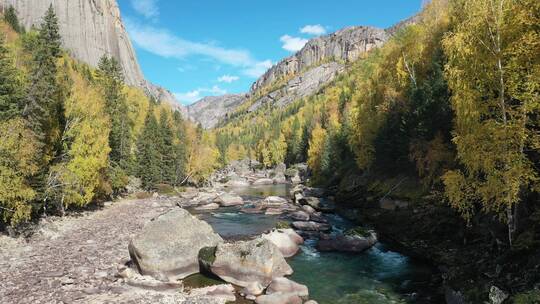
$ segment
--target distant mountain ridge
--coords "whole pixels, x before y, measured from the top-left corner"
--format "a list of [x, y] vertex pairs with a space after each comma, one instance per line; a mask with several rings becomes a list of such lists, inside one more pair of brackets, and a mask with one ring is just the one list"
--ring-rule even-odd
[[[224, 109], [223, 113], [214, 113], [207, 115], [204, 109], [214, 109], [207, 105], [209, 100], [203, 99], [187, 107], [191, 118], [208, 128], [215, 126], [217, 122], [224, 119], [240, 105], [249, 100], [252, 102], [248, 109], [248, 113], [254, 111], [264, 104], [272, 103], [277, 106], [285, 106], [297, 99], [313, 95], [325, 85], [329, 83], [339, 74], [345, 70], [348, 63], [356, 60], [371, 50], [384, 44], [391, 35], [387, 30], [366, 26], [356, 26], [345, 28], [336, 32], [309, 40], [300, 51], [282, 60], [267, 71], [255, 81], [250, 90], [245, 96], [243, 101], [225, 105], [228, 101], [228, 96], [218, 96], [211, 99], [216, 108]], [[273, 88], [272, 86], [281, 81], [285, 82]], [[200, 107], [199, 102], [204, 102], [206, 106]], [[206, 119], [211, 116], [212, 122]], [[264, 94], [260, 93], [269, 90]]]
[[138, 87], [157, 99], [170, 104], [185, 115], [187, 110], [179, 103], [171, 92], [146, 80], [139, 65], [133, 46], [123, 23], [118, 5], [116, 0], [0, 0], [0, 6], [5, 8], [10, 5], [14, 7], [22, 24], [27, 28], [40, 24], [43, 16], [48, 7], [52, 4], [59, 20], [60, 32], [62, 36], [63, 47], [70, 52], [72, 56], [96, 68], [101, 57], [106, 54], [117, 59], [121, 65], [127, 85]]

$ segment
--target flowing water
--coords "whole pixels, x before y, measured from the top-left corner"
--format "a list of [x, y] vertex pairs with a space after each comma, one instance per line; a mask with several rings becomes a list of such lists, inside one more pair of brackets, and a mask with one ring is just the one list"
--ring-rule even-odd
[[[380, 243], [363, 253], [356, 254], [317, 252], [315, 240], [307, 240], [299, 253], [288, 261], [294, 271], [291, 279], [308, 286], [311, 298], [322, 304], [362, 304], [413, 303], [436, 303], [435, 299], [426, 300], [426, 294], [430, 294], [429, 283], [434, 271], [428, 266], [401, 254], [387, 249], [385, 245]], [[200, 218], [206, 221], [221, 235], [225, 238], [234, 239], [260, 234], [274, 227], [277, 222], [281, 220], [279, 216], [273, 216], [261, 214], [246, 214], [239, 212], [239, 207], [230, 207], [206, 212], [196, 212]], [[286, 196], [289, 188], [285, 185], [276, 185], [272, 186], [260, 186], [233, 190], [247, 201], [259, 199], [271, 195]], [[343, 231], [356, 225], [336, 215], [328, 215], [328, 219], [332, 225], [335, 231]]]

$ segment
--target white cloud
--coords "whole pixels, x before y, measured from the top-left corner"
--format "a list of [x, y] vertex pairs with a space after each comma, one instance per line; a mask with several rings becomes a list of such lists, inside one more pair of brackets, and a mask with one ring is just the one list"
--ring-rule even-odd
[[322, 25], [318, 24], [316, 25], [307, 25], [300, 29], [300, 32], [304, 34], [314, 35], [317, 36], [326, 34], [326, 30]]
[[282, 48], [288, 51], [295, 52], [301, 50], [304, 45], [308, 42], [308, 39], [306, 39], [298, 37], [294, 37], [287, 35], [285, 35], [280, 38], [280, 40], [283, 44]]
[[233, 82], [239, 80], [239, 77], [237, 76], [228, 75], [224, 75], [218, 78], [218, 82], [232, 83]]
[[159, 15], [159, 9], [157, 4], [157, 0], [131, 0], [131, 5], [136, 12], [149, 19], [153, 19], [158, 17]]
[[213, 43], [203, 43], [190, 41], [177, 36], [165, 29], [140, 24], [130, 19], [126, 18], [125, 23], [132, 39], [138, 46], [147, 51], [162, 57], [171, 58], [183, 59], [189, 56], [197, 55], [229, 65], [240, 68], [244, 74], [253, 77], [258, 77], [264, 72], [257, 74], [252, 72], [261, 66], [266, 66], [268, 61], [259, 61], [254, 58], [249, 51], [241, 49], [231, 49], [220, 47]]
[[191, 104], [201, 99], [206, 96], [223, 95], [227, 93], [227, 91], [217, 86], [214, 86], [210, 88], [200, 88], [190, 91], [182, 93], [174, 93], [175, 97], [182, 103], [186, 105]]

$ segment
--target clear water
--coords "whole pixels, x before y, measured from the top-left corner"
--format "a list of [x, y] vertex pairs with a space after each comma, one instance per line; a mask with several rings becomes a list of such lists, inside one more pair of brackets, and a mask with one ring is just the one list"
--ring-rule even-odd
[[[418, 263], [403, 255], [389, 250], [383, 244], [379, 244], [364, 253], [356, 254], [318, 252], [315, 247], [315, 240], [307, 240], [305, 244], [301, 246], [301, 252], [287, 261], [295, 271], [291, 279], [308, 286], [310, 293], [310, 299], [316, 300], [320, 304], [364, 304], [417, 303], [437, 303], [416, 298], [416, 294], [419, 290], [424, 294], [433, 273], [432, 269], [424, 264]], [[239, 212], [240, 207], [229, 207], [211, 211], [197, 212], [199, 218], [207, 221], [223, 238], [235, 238], [260, 234], [274, 227], [277, 222], [281, 220], [278, 216], [272, 216], [261, 214], [246, 214]], [[253, 187], [239, 188], [232, 190], [237, 194], [243, 196], [246, 201], [273, 195], [280, 196], [286, 196], [289, 189], [286, 185], [271, 185]], [[354, 224], [336, 215], [328, 215], [328, 220], [333, 225], [335, 233], [354, 227]]]

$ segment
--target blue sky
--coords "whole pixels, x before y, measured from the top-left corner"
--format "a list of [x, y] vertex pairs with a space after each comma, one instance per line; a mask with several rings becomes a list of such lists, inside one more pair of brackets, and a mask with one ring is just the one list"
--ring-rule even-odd
[[257, 77], [273, 64], [290, 55], [303, 46], [308, 39], [354, 25], [367, 25], [386, 28], [416, 13], [420, 9], [422, 0], [244, 0], [119, 0], [122, 16], [135, 47], [140, 64], [147, 79], [172, 91], [183, 104], [189, 104], [205, 96], [246, 92]]

